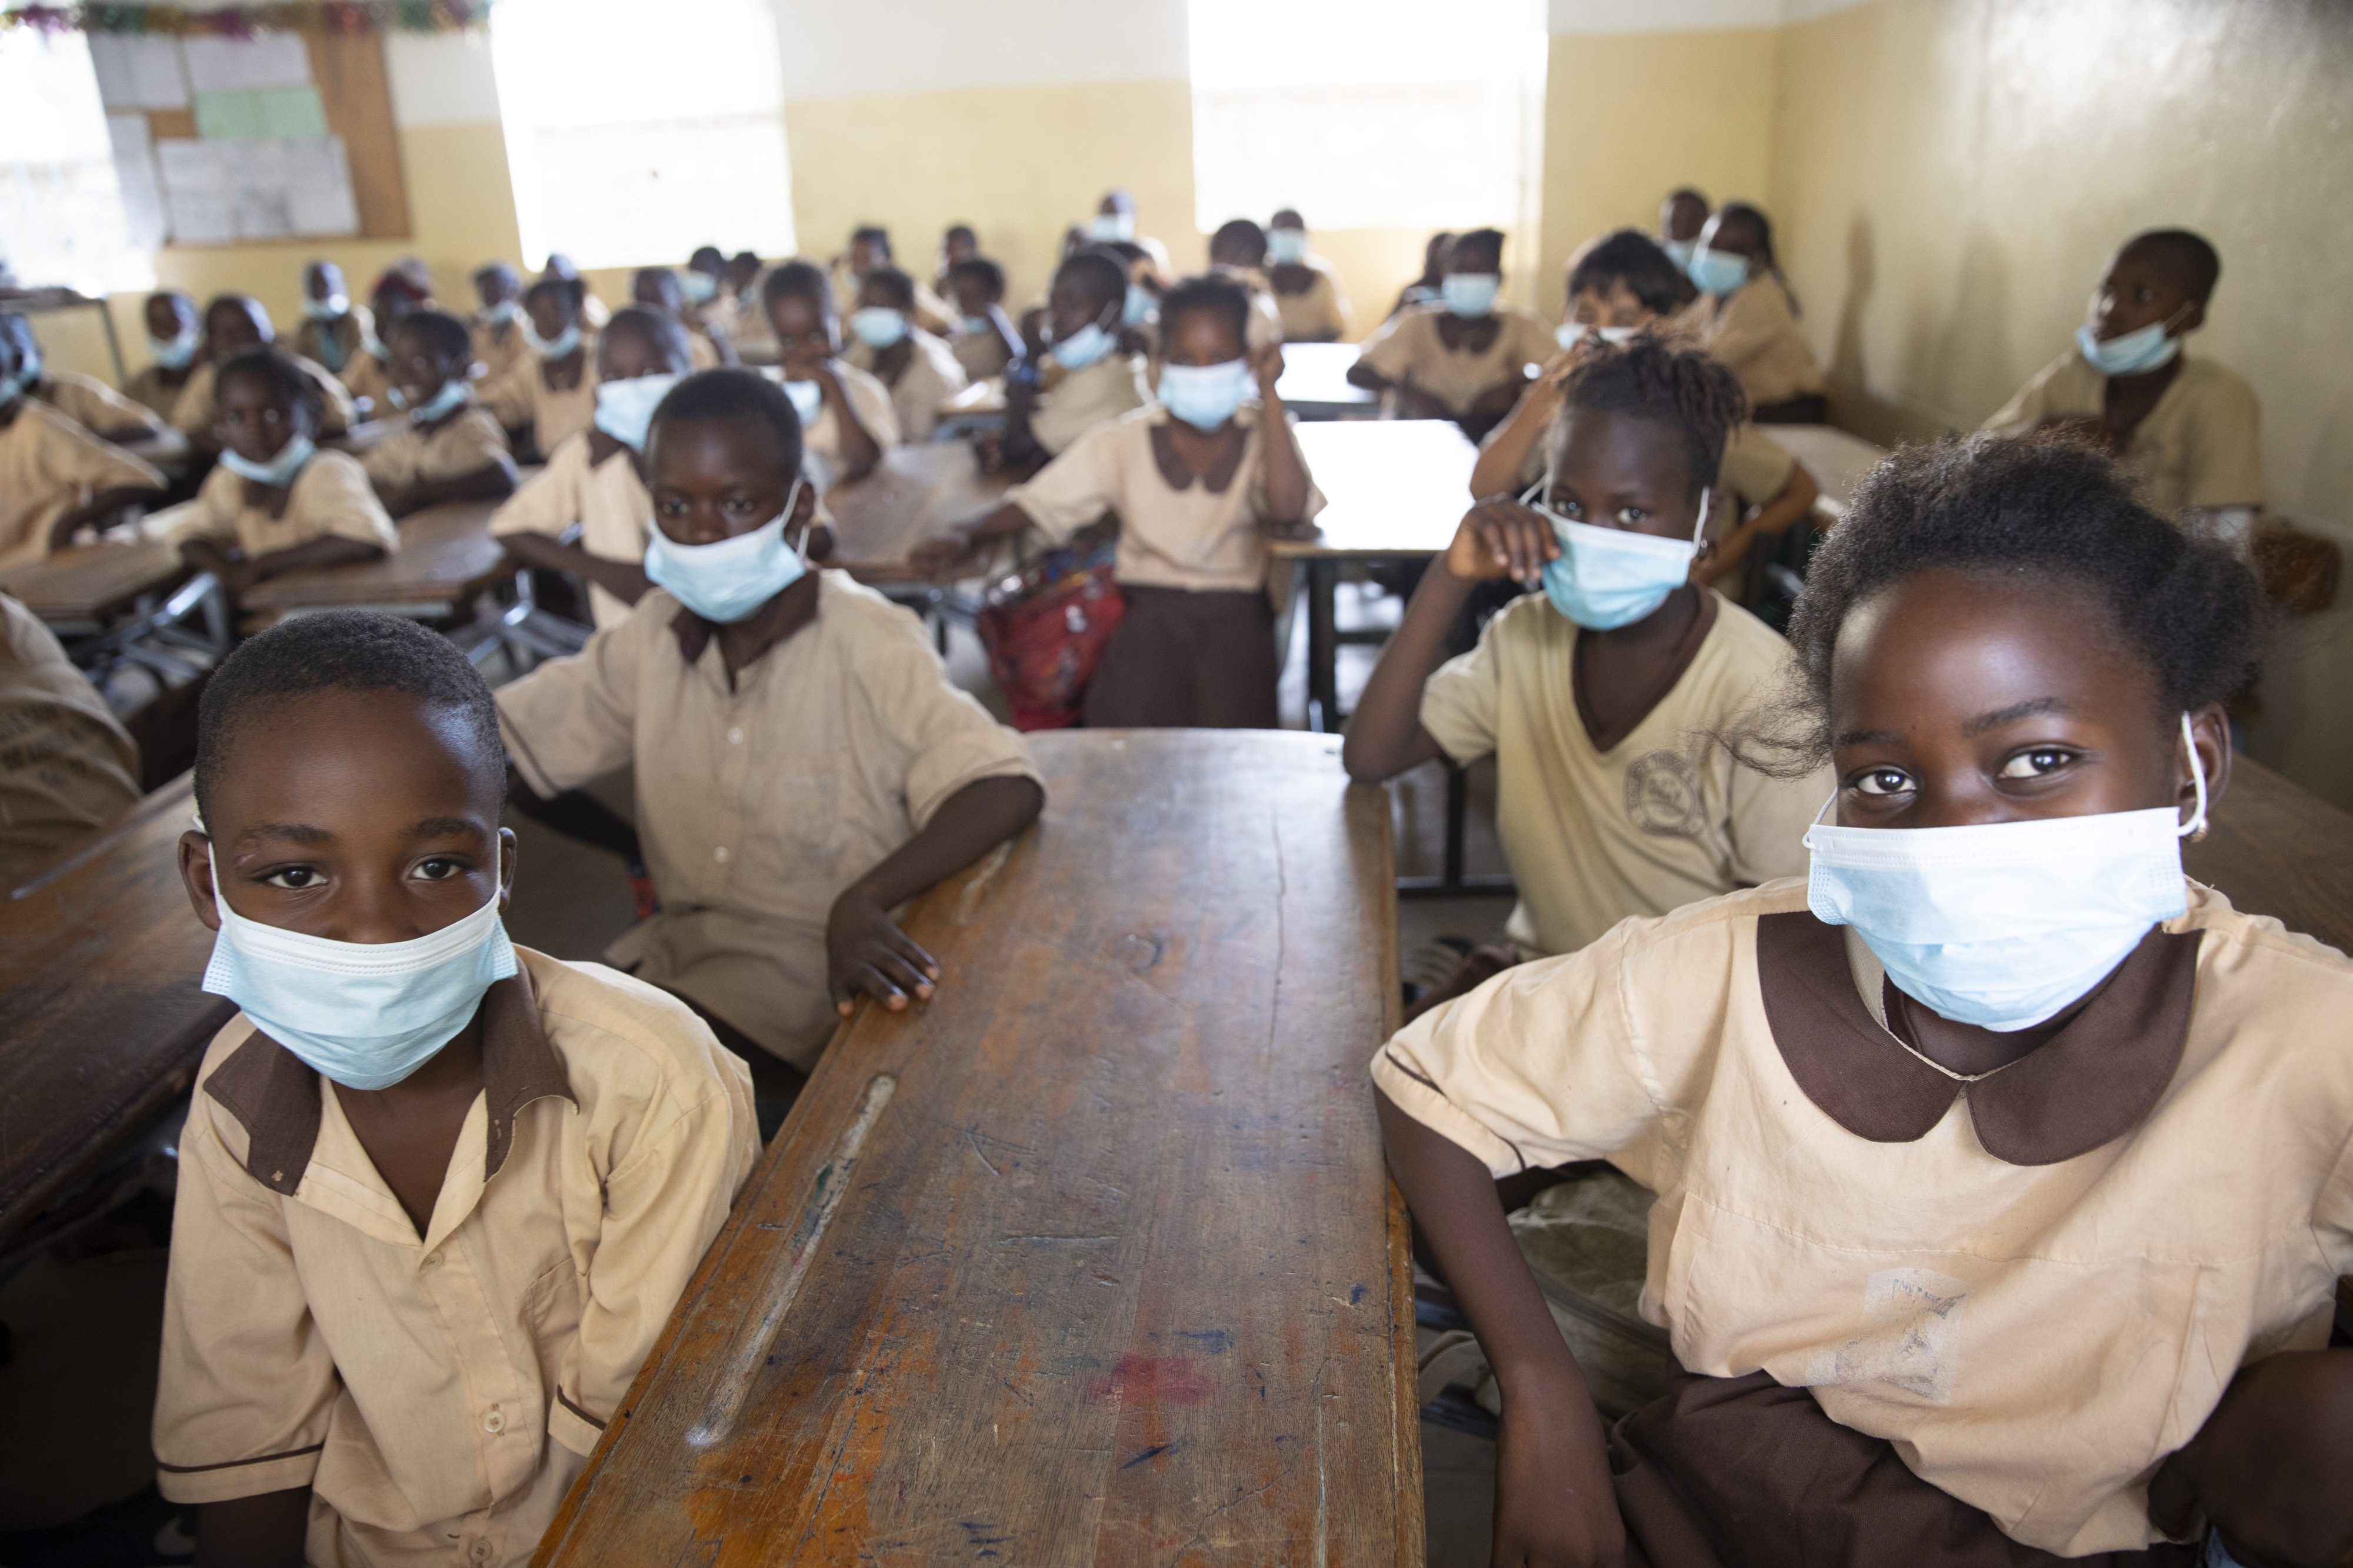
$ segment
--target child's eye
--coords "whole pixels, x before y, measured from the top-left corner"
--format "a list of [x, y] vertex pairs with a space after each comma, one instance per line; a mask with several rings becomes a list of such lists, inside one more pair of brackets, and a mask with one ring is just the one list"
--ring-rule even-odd
[[1620, 508], [1615, 516], [1620, 527], [1629, 529], [1638, 529], [1651, 515], [1643, 509], [1633, 507]]
[[1879, 767], [1867, 770], [1852, 781], [1850, 786], [1859, 794], [1870, 796], [1883, 797], [1906, 793], [1912, 788], [1912, 779], [1902, 770], [1891, 767]]
[[2074, 760], [2075, 754], [2060, 748], [2035, 748], [2017, 754], [2004, 763], [1997, 776], [2005, 779], [2031, 779], [2043, 776], [2057, 771]]
[[463, 875], [467, 868], [460, 861], [453, 858], [437, 857], [421, 861], [416, 868], [416, 875], [421, 879], [430, 881], [445, 880]]
[[322, 879], [317, 869], [308, 867], [295, 866], [281, 868], [263, 878], [264, 884], [293, 890], [306, 889], [317, 885]]

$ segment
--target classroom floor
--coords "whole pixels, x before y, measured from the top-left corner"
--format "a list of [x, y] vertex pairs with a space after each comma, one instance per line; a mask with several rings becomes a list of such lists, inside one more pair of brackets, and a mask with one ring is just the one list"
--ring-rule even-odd
[[[91, 1243], [78, 1260], [43, 1252], [0, 1283], [0, 1320], [11, 1340], [0, 1378], [0, 1568], [137, 1568], [191, 1561], [177, 1513], [153, 1494], [147, 1443], [165, 1256], [135, 1225]], [[506, 923], [514, 941], [567, 958], [594, 958], [632, 922], [629, 893], [616, 859], [515, 817], [521, 856], [516, 897]], [[1435, 1568], [1478, 1568], [1488, 1562], [1493, 1464], [1493, 1443], [1425, 1423], [1422, 1430], [1430, 1563]], [[1436, 875], [1443, 845], [1444, 773], [1433, 763], [1394, 784], [1399, 873]], [[1439, 935], [1482, 941], [1498, 934], [1510, 904], [1498, 897], [1402, 900], [1398, 919], [1401, 958]], [[1475, 875], [1505, 869], [1494, 832], [1493, 769], [1472, 769], [1465, 870]], [[1004, 710], [972, 633], [954, 627], [947, 658], [952, 679], [1001, 715]], [[1297, 615], [1280, 694], [1287, 727], [1304, 727], [1305, 626]], [[1394, 625], [1398, 603], [1360, 584], [1343, 584], [1339, 617], [1343, 626]], [[1353, 702], [1374, 664], [1375, 648], [1343, 647], [1338, 674], [1344, 707]], [[632, 802], [626, 775], [599, 787], [608, 803], [627, 813]]]

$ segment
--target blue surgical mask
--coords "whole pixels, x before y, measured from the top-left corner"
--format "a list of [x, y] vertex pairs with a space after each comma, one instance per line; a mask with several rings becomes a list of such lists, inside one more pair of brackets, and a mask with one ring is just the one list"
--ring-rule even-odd
[[635, 451], [642, 452], [653, 415], [664, 396], [684, 377], [679, 374], [662, 374], [598, 383], [595, 390], [595, 426]]
[[0, 406], [12, 402], [19, 396], [30, 393], [38, 384], [42, 372], [42, 363], [37, 354], [28, 354], [8, 376], [0, 378]]
[[1052, 344], [1049, 352], [1051, 357], [1065, 369], [1074, 371], [1085, 368], [1101, 359], [1113, 349], [1115, 342], [1102, 325], [1090, 322], [1069, 337]]
[[1247, 359], [1235, 359], [1205, 366], [1163, 365], [1157, 384], [1158, 399], [1172, 416], [1204, 432], [1216, 430], [1231, 419], [1249, 391], [1253, 376]]
[[486, 307], [480, 312], [480, 318], [485, 324], [496, 327], [502, 326], [516, 319], [519, 313], [517, 303], [512, 300], [503, 300], [496, 304]]
[[1307, 251], [1307, 239], [1303, 229], [1274, 228], [1267, 232], [1268, 252], [1271, 261], [1277, 265], [1295, 265], [1303, 260]]
[[322, 322], [332, 322], [349, 313], [350, 307], [347, 296], [338, 293], [322, 300], [306, 297], [302, 308], [305, 314], [311, 321]]
[[542, 359], [552, 361], [565, 359], [580, 347], [581, 334], [577, 323], [569, 324], [556, 338], [547, 339], [540, 335], [526, 315], [518, 322], [527, 343]]
[[1701, 247], [1694, 251], [1687, 267], [1687, 272], [1694, 285], [1703, 292], [1717, 296], [1728, 295], [1747, 282], [1750, 271], [1749, 259], [1741, 256]]
[[2180, 350], [2179, 339], [2168, 335], [2169, 319], [2105, 341], [2097, 340], [2089, 325], [2077, 329], [2076, 342], [2083, 358], [2104, 376], [2126, 376], [2142, 374], [2162, 367], [2175, 358]]
[[653, 529], [643, 564], [648, 576], [701, 618], [721, 626], [740, 621], [790, 586], [806, 573], [806, 528], [799, 547], [787, 546], [783, 539], [804, 480], [797, 479], [780, 515], [755, 531], [704, 545], [684, 545], [668, 539], [658, 525]]
[[151, 334], [148, 339], [152, 353], [158, 363], [167, 369], [175, 371], [184, 370], [191, 364], [202, 341], [202, 333], [192, 326], [171, 339], [156, 338]]
[[869, 347], [879, 351], [894, 346], [907, 336], [909, 326], [906, 317], [897, 310], [885, 307], [864, 307], [851, 312], [848, 321], [851, 331]]
[[795, 409], [804, 432], [813, 426], [822, 412], [824, 401], [823, 389], [818, 382], [785, 380], [780, 384]]
[[331, 1081], [359, 1091], [383, 1090], [407, 1079], [466, 1028], [491, 984], [517, 973], [518, 961], [502, 925], [496, 894], [478, 910], [438, 931], [406, 942], [378, 944], [345, 942], [289, 931], [239, 916], [224, 895], [215, 900], [220, 924], [201, 990], [230, 998], [260, 1030]]
[[706, 303], [715, 298], [719, 290], [719, 281], [710, 274], [697, 270], [689, 270], [681, 278], [683, 295], [688, 302], [695, 304]]
[[398, 386], [389, 388], [387, 395], [396, 407], [408, 408], [413, 424], [427, 424], [442, 418], [454, 412], [466, 402], [470, 391], [470, 384], [461, 379], [451, 379], [444, 383], [433, 395], [409, 409], [406, 391]]
[[1696, 242], [1692, 240], [1662, 239], [1660, 246], [1672, 261], [1677, 268], [1687, 275], [1690, 265], [1696, 250]]
[[297, 435], [290, 437], [273, 458], [266, 463], [257, 463], [246, 458], [231, 448], [221, 451], [219, 461], [232, 472], [248, 480], [271, 487], [283, 488], [289, 486], [317, 451], [313, 439], [306, 435]]
[[1500, 286], [1500, 275], [1493, 273], [1450, 273], [1441, 279], [1440, 297], [1447, 310], [1459, 318], [1482, 319], [1492, 313]]
[[1131, 283], [1127, 289], [1123, 307], [1123, 326], [1132, 329], [1144, 326], [1154, 319], [1158, 310], [1158, 299], [1140, 284]]
[[1099, 214], [1089, 222], [1088, 232], [1091, 238], [1099, 243], [1125, 243], [1133, 240], [1134, 232], [1134, 218], [1131, 213]]
[[1523, 502], [1550, 521], [1563, 553], [1544, 565], [1541, 581], [1548, 599], [1561, 615], [1580, 627], [1603, 632], [1633, 624], [1654, 613], [1675, 588], [1684, 585], [1704, 534], [1712, 492], [1704, 492], [1694, 537], [1685, 541], [1573, 521], [1545, 508], [1538, 499], [1550, 484], [1549, 477], [1522, 496]]
[[966, 335], [994, 334], [994, 321], [987, 316], [964, 316], [961, 321], [962, 330]]
[[1808, 907], [1825, 923], [1851, 925], [1900, 990], [1947, 1019], [2004, 1033], [2042, 1024], [2091, 991], [2160, 922], [2184, 914], [2187, 905], [2179, 840], [2206, 825], [2207, 791], [2186, 712], [2180, 721], [2197, 779], [2197, 806], [2187, 825], [2169, 808], [1951, 827], [1890, 829], [1815, 825], [1804, 837], [1811, 857]]
[[1558, 344], [1564, 350], [1573, 348], [1590, 333], [1608, 344], [1623, 342], [1633, 337], [1640, 329], [1629, 327], [1613, 327], [1589, 328], [1582, 323], [1567, 322], [1557, 326], [1556, 334]]

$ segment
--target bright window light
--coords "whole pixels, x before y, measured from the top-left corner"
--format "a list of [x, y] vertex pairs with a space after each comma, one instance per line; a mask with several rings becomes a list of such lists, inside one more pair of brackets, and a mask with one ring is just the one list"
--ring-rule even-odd
[[536, 267], [554, 249], [590, 268], [681, 263], [700, 244], [782, 257], [795, 252], [779, 59], [771, 7], [760, 0], [691, 0], [653, 7], [615, 0], [501, 0], [493, 14], [491, 42], [524, 258]]
[[150, 289], [155, 282], [151, 256], [132, 245], [103, 109], [85, 40], [80, 34], [19, 26], [0, 32], [0, 255], [26, 288], [64, 284], [89, 294]]

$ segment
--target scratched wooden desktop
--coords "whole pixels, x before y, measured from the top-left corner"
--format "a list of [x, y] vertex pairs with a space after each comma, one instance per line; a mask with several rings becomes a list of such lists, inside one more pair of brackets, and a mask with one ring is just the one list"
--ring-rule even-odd
[[764, 1564], [871, 1562], [1419, 1563], [1424, 1537], [1407, 1225], [1385, 1175], [1366, 1066], [1397, 1012], [1389, 814], [1380, 791], [1347, 787], [1332, 738], [1274, 733], [1072, 731], [1033, 737], [1050, 796], [1039, 826], [922, 900], [908, 928], [944, 966], [944, 988], [929, 1008], [898, 1018], [869, 1006], [838, 1036], [540, 1550], [541, 1564]]

